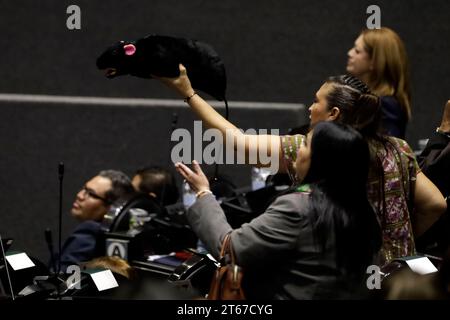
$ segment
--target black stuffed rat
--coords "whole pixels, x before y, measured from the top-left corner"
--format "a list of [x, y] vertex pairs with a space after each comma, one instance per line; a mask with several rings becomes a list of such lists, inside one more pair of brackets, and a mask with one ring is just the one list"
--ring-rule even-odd
[[213, 48], [207, 44], [194, 40], [156, 35], [151, 35], [133, 42], [121, 41], [108, 48], [97, 60], [97, 67], [102, 70], [106, 70], [105, 77], [112, 78], [117, 76], [129, 74], [135, 76], [143, 78], [151, 78], [151, 75], [162, 77], [175, 77], [179, 76], [179, 63], [183, 64], [186, 68], [193, 88], [203, 91], [220, 101], [225, 100], [226, 82], [226, 78], [224, 65], [220, 58]]

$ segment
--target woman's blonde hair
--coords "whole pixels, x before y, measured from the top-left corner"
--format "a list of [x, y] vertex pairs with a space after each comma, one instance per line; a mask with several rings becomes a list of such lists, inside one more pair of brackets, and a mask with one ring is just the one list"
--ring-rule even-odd
[[374, 68], [370, 76], [369, 85], [374, 93], [380, 96], [395, 96], [403, 108], [408, 119], [411, 119], [411, 103], [409, 63], [404, 44], [398, 34], [385, 26], [380, 29], [369, 29], [363, 30], [361, 34], [363, 39], [364, 45], [369, 57], [372, 61]]
[[102, 256], [86, 262], [84, 262], [80, 265], [85, 269], [102, 268], [110, 269], [113, 272], [121, 275], [131, 280], [136, 278], [136, 271], [124, 260], [116, 256]]

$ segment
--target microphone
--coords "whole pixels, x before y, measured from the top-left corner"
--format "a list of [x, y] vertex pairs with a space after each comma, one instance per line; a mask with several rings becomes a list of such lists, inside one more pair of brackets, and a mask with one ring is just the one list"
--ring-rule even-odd
[[67, 290], [67, 286], [65, 281], [63, 278], [59, 277], [59, 273], [56, 269], [55, 256], [52, 237], [52, 232], [50, 228], [45, 228], [45, 240], [49, 251], [51, 256], [50, 261], [51, 268], [53, 269], [53, 273], [50, 272], [49, 275], [39, 276], [35, 276], [33, 279], [33, 284], [27, 286], [21, 290], [17, 295], [21, 298], [48, 298], [54, 296], [59, 299], [61, 299], [61, 292], [65, 292]]
[[[0, 245], [2, 256], [1, 256], [3, 260], [4, 266], [5, 270], [6, 268], [6, 273], [10, 289], [12, 300], [15, 300], [14, 290], [13, 290], [11, 278], [8, 267], [8, 264], [6, 258], [5, 249], [3, 244], [3, 240], [1, 234], [0, 235]], [[0, 278], [0, 283], [1, 287], [0, 287], [5, 294], [6, 296], [6, 293], [3, 287], [2, 281]]]
[[58, 166], [59, 181], [60, 180], [64, 179], [63, 178], [64, 172], [64, 163], [62, 162], [60, 162]]
[[54, 273], [44, 276], [36, 276], [33, 280], [33, 284], [26, 287], [19, 293], [19, 297], [46, 297], [54, 295], [59, 299], [61, 299], [61, 294], [67, 287], [65, 280], [60, 276], [61, 264], [61, 253], [62, 223], [63, 182], [64, 172], [64, 163], [60, 162], [58, 165], [59, 193], [59, 242], [58, 263], [56, 267], [55, 256], [52, 237], [52, 231], [48, 228], [45, 229], [45, 240], [51, 257], [49, 262]]
[[45, 238], [47, 245], [49, 249], [49, 250], [53, 250], [52, 237], [52, 233], [50, 229], [48, 227], [45, 231]]
[[59, 187], [59, 240], [58, 245], [59, 249], [58, 256], [58, 269], [56, 270], [57, 274], [58, 275], [59, 275], [61, 268], [61, 252], [62, 248], [61, 244], [62, 232], [62, 211], [63, 191], [63, 187], [64, 167], [64, 163], [60, 162], [58, 166]]
[[50, 255], [50, 263], [52, 268], [54, 272], [57, 272], [55, 260], [54, 248], [53, 247], [52, 234], [51, 230], [48, 227], [45, 231], [45, 238], [46, 242]]
[[[178, 115], [175, 111], [172, 115], [171, 130], [171, 136], [173, 133], [177, 128], [178, 119]], [[167, 184], [163, 183], [161, 194], [159, 202], [160, 207], [163, 209], [166, 196], [166, 185]], [[168, 163], [170, 163], [172, 162], [171, 155], [171, 151], [173, 147], [173, 142], [170, 136], [170, 145], [169, 154], [168, 152], [169, 158]]]

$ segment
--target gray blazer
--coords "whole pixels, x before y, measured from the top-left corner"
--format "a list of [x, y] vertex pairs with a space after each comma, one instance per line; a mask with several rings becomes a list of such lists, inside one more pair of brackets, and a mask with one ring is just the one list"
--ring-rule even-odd
[[331, 227], [325, 248], [316, 244], [308, 215], [310, 194], [301, 193], [293, 193], [278, 197], [264, 213], [251, 221], [232, 231], [223, 211], [213, 195], [206, 195], [200, 198], [188, 211], [187, 217], [192, 228], [214, 257], [218, 257], [220, 253], [221, 243], [225, 235], [230, 231], [232, 243], [238, 264], [245, 269], [244, 274], [245, 290], [248, 298], [265, 299], [313, 299], [356, 298], [360, 296], [352, 296], [355, 292], [354, 283], [344, 278], [336, 267], [334, 233]]

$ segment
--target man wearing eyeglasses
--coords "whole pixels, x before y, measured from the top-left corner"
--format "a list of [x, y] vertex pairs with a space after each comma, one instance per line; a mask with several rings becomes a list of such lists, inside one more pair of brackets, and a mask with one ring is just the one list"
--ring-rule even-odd
[[62, 249], [61, 260], [61, 271], [64, 272], [69, 265], [77, 264], [80, 262], [87, 261], [104, 254], [101, 244], [96, 242], [101, 235], [101, 222], [112, 204], [119, 199], [126, 199], [131, 197], [134, 193], [134, 189], [128, 176], [122, 172], [114, 170], [105, 170], [100, 172], [88, 181], [85, 184], [77, 194], [71, 209], [71, 213], [80, 223], [73, 232], [66, 240]]

